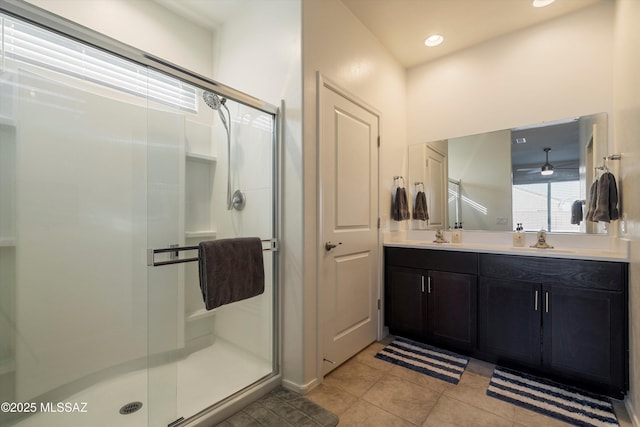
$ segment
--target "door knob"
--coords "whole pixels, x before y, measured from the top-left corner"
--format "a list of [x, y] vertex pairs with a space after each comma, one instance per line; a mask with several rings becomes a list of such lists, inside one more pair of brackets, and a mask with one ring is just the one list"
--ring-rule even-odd
[[326, 251], [329, 251], [338, 246], [342, 244], [342, 242], [340, 242], [337, 244], [333, 244], [329, 241], [328, 241], [325, 243], [325, 247]]

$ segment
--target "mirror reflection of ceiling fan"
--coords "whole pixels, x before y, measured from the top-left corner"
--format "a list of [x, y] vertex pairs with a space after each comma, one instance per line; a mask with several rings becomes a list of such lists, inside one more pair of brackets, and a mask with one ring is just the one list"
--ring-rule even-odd
[[577, 160], [561, 161], [557, 162], [553, 165], [549, 163], [549, 153], [552, 149], [546, 146], [544, 149], [546, 157], [546, 160], [544, 164], [540, 166], [536, 165], [527, 165], [523, 167], [514, 169], [518, 172], [529, 174], [541, 174], [547, 176], [554, 174], [554, 170], [564, 170], [562, 169], [574, 170], [579, 168], [579, 164]]

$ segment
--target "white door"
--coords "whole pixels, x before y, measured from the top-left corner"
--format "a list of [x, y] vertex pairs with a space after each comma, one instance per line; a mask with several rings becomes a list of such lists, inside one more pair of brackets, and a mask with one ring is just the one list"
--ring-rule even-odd
[[378, 320], [378, 153], [379, 116], [364, 105], [341, 93], [333, 86], [320, 77], [319, 130], [319, 209], [321, 229], [319, 235], [319, 265], [320, 331], [322, 338], [323, 374], [328, 373], [376, 339]]
[[434, 228], [447, 228], [446, 222], [447, 196], [448, 189], [447, 174], [446, 157], [431, 147], [426, 146], [426, 188], [427, 204], [429, 211], [429, 225]]

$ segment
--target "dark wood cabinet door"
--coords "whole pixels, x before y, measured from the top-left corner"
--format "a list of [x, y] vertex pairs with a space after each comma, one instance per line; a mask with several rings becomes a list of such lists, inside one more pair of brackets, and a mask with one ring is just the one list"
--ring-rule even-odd
[[541, 360], [540, 334], [541, 330], [541, 314], [540, 285], [528, 282], [481, 277], [479, 281], [478, 310], [478, 346], [481, 352], [489, 356], [493, 361], [510, 365], [527, 365], [536, 368], [540, 366]]
[[544, 305], [543, 314], [543, 363], [546, 370], [588, 386], [600, 384], [619, 390], [625, 390], [625, 357], [624, 346], [626, 330], [624, 323], [624, 317], [620, 314], [625, 312], [623, 293], [602, 290], [579, 288], [560, 285], [544, 285], [543, 290]]
[[436, 271], [428, 271], [427, 290], [427, 337], [429, 342], [437, 345], [442, 344], [447, 346], [464, 350], [471, 350], [476, 346], [477, 330], [477, 276], [473, 275]]
[[396, 267], [387, 267], [385, 289], [385, 322], [392, 334], [420, 340], [425, 339], [426, 321], [426, 305], [424, 288], [425, 272], [421, 270]]

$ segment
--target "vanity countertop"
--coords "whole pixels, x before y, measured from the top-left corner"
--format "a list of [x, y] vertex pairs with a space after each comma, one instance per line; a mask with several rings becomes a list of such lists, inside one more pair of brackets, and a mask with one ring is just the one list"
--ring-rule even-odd
[[[570, 244], [562, 245], [558, 244], [552, 249], [538, 249], [529, 247], [530, 242], [524, 247], [514, 247], [502, 241], [495, 242], [479, 241], [473, 241], [465, 242], [463, 237], [463, 243], [435, 243], [433, 238], [429, 239], [414, 239], [402, 234], [396, 235], [389, 233], [384, 236], [384, 247], [397, 247], [466, 252], [492, 253], [510, 255], [592, 260], [601, 261], [628, 262], [628, 241], [616, 241], [608, 247], [604, 247], [595, 244], [592, 248], [587, 245], [574, 245]], [[548, 243], [554, 245], [553, 237], [549, 237]], [[449, 234], [446, 240], [451, 240]]]

